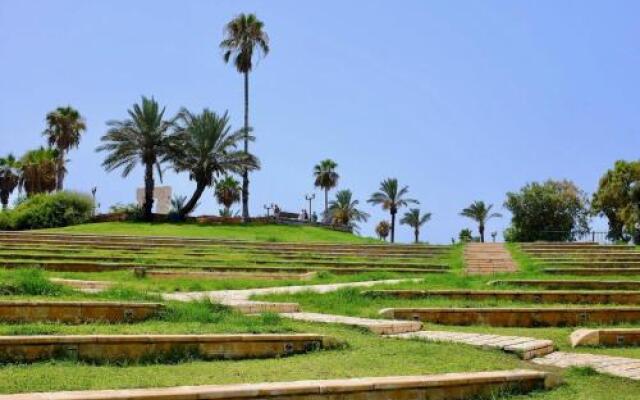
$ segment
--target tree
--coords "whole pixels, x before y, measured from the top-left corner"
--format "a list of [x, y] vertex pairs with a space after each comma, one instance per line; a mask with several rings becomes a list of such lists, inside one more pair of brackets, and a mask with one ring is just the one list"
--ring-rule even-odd
[[459, 232], [459, 238], [460, 242], [465, 243], [471, 242], [473, 239], [471, 230], [467, 228], [463, 229]]
[[18, 187], [20, 180], [20, 166], [18, 162], [12, 154], [10, 154], [6, 157], [0, 158], [0, 200], [3, 210], [7, 209], [9, 198], [13, 191]]
[[27, 195], [30, 196], [41, 193], [47, 193], [56, 190], [57, 186], [58, 158], [58, 150], [41, 148], [29, 151], [24, 154], [19, 161], [20, 169], [20, 178], [18, 184], [20, 189], [24, 189]]
[[339, 175], [335, 170], [338, 165], [332, 159], [326, 159], [314, 166], [313, 174], [315, 178], [314, 186], [323, 189], [325, 193], [325, 214], [328, 210], [328, 194], [329, 190], [335, 187], [338, 183]]
[[[269, 53], [269, 39], [267, 34], [263, 31], [264, 25], [254, 14], [239, 14], [225, 26], [225, 38], [221, 41], [220, 46], [223, 51], [223, 58], [226, 64], [233, 58], [233, 62], [238, 72], [244, 75], [244, 130], [245, 134], [244, 147], [244, 151], [248, 154], [249, 115], [249, 74], [253, 68], [254, 51], [265, 56]], [[242, 171], [242, 217], [246, 222], [249, 218], [249, 209], [248, 205], [249, 193], [249, 187], [248, 170]]]
[[483, 201], [475, 201], [468, 207], [462, 210], [461, 215], [469, 218], [477, 222], [480, 236], [480, 241], [484, 244], [484, 238], [485, 226], [487, 221], [493, 218], [500, 218], [503, 216], [501, 214], [496, 212], [492, 213], [491, 210], [494, 206], [491, 204], [487, 206]]
[[421, 215], [419, 208], [413, 208], [406, 212], [400, 222], [402, 224], [408, 225], [414, 229], [414, 234], [415, 244], [419, 243], [419, 239], [420, 229], [423, 225], [431, 219], [432, 213], [426, 213]]
[[212, 186], [218, 176], [229, 173], [238, 173], [259, 168], [259, 162], [256, 157], [244, 151], [237, 150], [238, 143], [247, 137], [243, 131], [232, 132], [227, 111], [221, 116], [205, 108], [201, 114], [194, 115], [184, 108], [179, 114], [175, 138], [170, 145], [169, 156], [176, 172], [188, 172], [190, 180], [196, 181], [196, 187], [194, 193], [178, 214], [178, 218], [183, 218], [194, 209], [203, 192], [207, 187]]
[[239, 182], [231, 176], [225, 176], [224, 178], [217, 182], [215, 189], [214, 194], [218, 203], [224, 205], [224, 216], [231, 216], [230, 207], [241, 199], [241, 188]]
[[631, 197], [631, 189], [633, 185], [640, 183], [640, 161], [630, 161], [619, 160], [615, 162], [613, 169], [609, 169], [600, 179], [597, 191], [593, 195], [591, 205], [591, 209], [594, 215], [605, 216], [608, 220], [608, 238], [613, 241], [622, 240], [629, 240], [629, 236], [635, 229], [634, 206]]
[[420, 204], [417, 200], [404, 198], [408, 193], [408, 186], [405, 186], [399, 189], [398, 180], [395, 178], [387, 178], [381, 182], [380, 187], [378, 192], [374, 192], [368, 201], [368, 203], [375, 205], [381, 205], [384, 210], [389, 210], [391, 217], [391, 243], [394, 243], [395, 239], [395, 221], [397, 212], [399, 208], [407, 206], [410, 204]]
[[155, 100], [143, 96], [140, 104], [135, 104], [128, 111], [129, 118], [120, 121], [114, 120], [106, 122], [109, 128], [107, 132], [100, 140], [104, 143], [95, 150], [99, 152], [104, 151], [108, 153], [101, 165], [109, 172], [122, 167], [122, 177], [128, 176], [138, 163], [143, 164], [145, 171], [144, 175], [145, 195], [143, 209], [143, 219], [148, 221], [152, 219], [153, 195], [155, 184], [153, 171], [155, 167], [161, 180], [162, 178], [161, 164], [166, 161], [172, 140], [171, 130], [174, 125], [175, 120], [165, 120], [165, 107], [161, 108]]
[[358, 209], [359, 201], [352, 199], [352, 192], [348, 189], [337, 191], [335, 200], [332, 200], [329, 204], [328, 212], [329, 218], [333, 224], [338, 225], [347, 226], [357, 231], [359, 222], [365, 222], [369, 219], [369, 214]]
[[77, 148], [79, 144], [81, 135], [86, 129], [86, 124], [83, 118], [77, 110], [69, 106], [65, 107], [59, 107], [46, 115], [47, 128], [43, 133], [47, 138], [50, 147], [54, 147], [57, 151], [57, 183], [56, 190], [60, 191], [63, 190], [63, 183], [66, 171], [65, 164], [66, 160], [65, 158], [68, 151], [73, 148]]
[[385, 241], [388, 236], [390, 232], [390, 223], [385, 220], [379, 222], [375, 229], [376, 233], [381, 240]]
[[543, 183], [534, 182], [526, 185], [517, 192], [507, 192], [507, 199], [504, 205], [512, 214], [511, 226], [505, 231], [505, 240], [524, 242], [541, 240], [554, 241], [570, 241], [575, 240], [576, 236], [583, 235], [589, 232], [588, 221], [588, 200], [585, 194], [571, 181], [564, 180], [560, 181], [549, 180]]

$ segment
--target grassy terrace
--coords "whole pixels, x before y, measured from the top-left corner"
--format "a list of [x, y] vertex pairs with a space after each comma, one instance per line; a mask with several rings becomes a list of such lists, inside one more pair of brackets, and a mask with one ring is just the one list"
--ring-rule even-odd
[[[30, 365], [0, 364], [0, 393], [85, 389], [141, 387], [337, 378], [346, 377], [424, 374], [445, 372], [532, 368], [530, 364], [499, 351], [483, 350], [459, 344], [443, 344], [387, 339], [353, 328], [290, 321], [272, 313], [255, 316], [243, 315], [221, 306], [204, 303], [188, 303], [166, 302], [166, 313], [145, 322], [132, 324], [98, 324], [67, 325], [56, 323], [0, 324], [0, 335], [73, 334], [230, 333], [271, 333], [306, 332], [332, 335], [348, 344], [345, 348], [270, 360], [220, 361], [183, 360], [175, 364], [94, 365], [65, 360], [41, 362]], [[160, 292], [191, 291], [316, 284], [395, 278], [421, 278], [416, 282], [407, 282], [397, 285], [379, 285], [374, 288], [439, 289], [504, 289], [533, 290], [529, 288], [486, 285], [490, 279], [590, 279], [594, 278], [543, 274], [543, 267], [515, 246], [510, 250], [522, 269], [519, 273], [500, 276], [464, 276], [463, 248], [459, 246], [444, 254], [413, 255], [409, 257], [351, 254], [334, 254], [332, 261], [445, 263], [450, 267], [447, 273], [424, 275], [417, 273], [367, 272], [344, 275], [322, 271], [307, 280], [246, 277], [204, 279], [170, 278], [135, 278], [131, 270], [96, 272], [60, 272], [25, 270], [0, 270], [0, 299], [158, 301]], [[25, 245], [21, 248], [0, 245], [0, 260], [30, 259], [40, 261], [78, 258], [82, 256], [102, 260], [130, 257], [134, 262], [149, 266], [170, 261], [183, 266], [191, 266], [205, 262], [239, 266], [255, 260], [286, 260], [283, 254], [219, 246], [209, 247], [202, 255], [187, 245], [175, 248], [157, 248], [146, 250], [101, 249], [78, 245], [65, 248], [55, 244]], [[202, 226], [187, 224], [104, 223], [84, 225], [49, 232], [197, 237], [202, 238], [239, 239], [272, 243], [288, 242], [305, 243], [381, 243], [374, 240], [319, 228], [280, 226]], [[407, 300], [365, 296], [360, 290], [346, 289], [334, 293], [266, 296], [270, 300], [299, 302], [303, 310], [378, 318], [378, 310], [387, 307], [420, 306], [426, 307], [535, 306], [523, 302], [449, 300], [438, 298]], [[555, 391], [508, 397], [512, 399], [579, 400], [610, 399], [638, 399], [640, 383], [598, 374], [586, 369], [562, 371], [567, 383]], [[427, 324], [425, 329], [491, 333], [551, 339], [563, 350], [569, 350], [568, 337], [573, 328], [510, 328], [437, 326]], [[99, 294], [86, 294], [52, 282], [48, 278], [111, 281], [114, 286]], [[640, 348], [582, 348], [575, 351], [640, 358]], [[292, 252], [290, 260], [328, 259], [327, 255], [307, 250]], [[595, 279], [638, 280], [637, 276], [600, 276]], [[554, 304], [536, 304], [548, 308]]]

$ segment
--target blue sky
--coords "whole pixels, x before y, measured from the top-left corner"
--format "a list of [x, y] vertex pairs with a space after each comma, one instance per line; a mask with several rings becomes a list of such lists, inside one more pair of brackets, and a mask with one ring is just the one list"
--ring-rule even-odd
[[[434, 217], [421, 236], [430, 242], [447, 242], [463, 228], [475, 226], [457, 213], [474, 199], [493, 203], [506, 217], [491, 222], [486, 230], [501, 232], [510, 220], [502, 205], [506, 193], [534, 180], [569, 178], [589, 193], [595, 190], [599, 176], [618, 159], [637, 159], [640, 146], [640, 24], [640, 3], [635, 1], [324, 1], [320, 2], [284, 1], [38, 1], [0, 0], [0, 152], [18, 154], [43, 143], [44, 115], [59, 105], [73, 105], [86, 117], [88, 128], [79, 149], [71, 151], [67, 187], [85, 192], [96, 185], [102, 209], [116, 202], [133, 202], [135, 188], [142, 185], [141, 168], [124, 180], [118, 173], [105, 173], [100, 166], [103, 156], [94, 152], [107, 120], [125, 118], [126, 110], [143, 95], [153, 96], [174, 114], [179, 108], [229, 110], [235, 127], [242, 122], [242, 80], [235, 70], [222, 62], [218, 47], [224, 23], [240, 12], [254, 12], [262, 19], [271, 38], [272, 52], [260, 62], [251, 78], [251, 121], [258, 139], [252, 149], [262, 160], [263, 169], [252, 177], [252, 214], [263, 213], [262, 204], [277, 201], [286, 211], [305, 207], [304, 194], [313, 191], [312, 166], [327, 156], [339, 162], [340, 188], [350, 188], [372, 217], [361, 233], [372, 234], [374, 225], [387, 215], [364, 202], [384, 177], [397, 177]], [[168, 174], [164, 179], [177, 193], [190, 194], [194, 186], [185, 175]], [[206, 192], [196, 213], [218, 213], [211, 191]], [[399, 227], [398, 239], [411, 240], [410, 228]]]

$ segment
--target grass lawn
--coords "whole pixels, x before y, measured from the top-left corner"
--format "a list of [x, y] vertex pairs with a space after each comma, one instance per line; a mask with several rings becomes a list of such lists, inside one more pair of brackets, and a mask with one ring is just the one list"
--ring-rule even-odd
[[248, 224], [244, 225], [207, 225], [191, 223], [153, 223], [131, 222], [106, 222], [100, 223], [85, 224], [40, 231], [56, 232], [113, 235], [173, 236], [201, 238], [232, 239], [258, 241], [281, 242], [324, 242], [347, 243], [382, 243], [374, 238], [367, 238], [348, 233], [336, 231], [320, 227], [281, 225]]

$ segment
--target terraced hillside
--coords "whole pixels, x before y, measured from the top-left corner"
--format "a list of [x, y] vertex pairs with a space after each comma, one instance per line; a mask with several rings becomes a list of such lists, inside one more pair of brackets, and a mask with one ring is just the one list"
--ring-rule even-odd
[[[342, 393], [342, 398], [407, 398], [435, 396], [439, 398], [606, 399], [615, 388], [617, 399], [634, 399], [640, 391], [634, 370], [640, 367], [640, 354], [630, 331], [627, 342], [605, 340], [607, 332], [600, 332], [604, 345], [571, 347], [570, 335], [577, 328], [639, 327], [637, 320], [617, 324], [623, 312], [633, 317], [640, 295], [634, 288], [614, 291], [570, 288], [561, 292], [522, 286], [514, 280], [576, 280], [573, 276], [547, 274], [525, 245], [507, 248], [514, 257], [506, 273], [488, 264], [481, 275], [469, 275], [464, 262], [465, 249], [459, 246], [389, 245], [332, 232], [332, 241], [317, 233], [284, 234], [285, 240], [256, 240], [252, 232], [237, 236], [215, 233], [190, 226], [175, 226], [174, 235], [166, 235], [167, 225], [132, 230], [135, 224], [110, 224], [98, 229], [93, 225], [60, 231], [32, 232], [0, 232], [0, 358], [0, 394], [69, 390], [86, 390], [268, 382], [281, 383], [243, 388], [241, 398], [260, 390], [265, 398], [290, 393], [306, 399], [312, 393]], [[239, 395], [237, 385], [160, 391], [125, 392], [130, 398], [166, 398], [178, 393], [195, 398], [220, 397], [222, 393]], [[72, 396], [101, 399], [124, 396], [123, 392], [94, 392]], [[487, 258], [482, 263], [507, 262], [509, 252]], [[573, 365], [587, 365], [605, 374], [582, 368], [565, 369]], [[608, 316], [606, 322], [589, 318], [598, 313]], [[368, 376], [368, 380], [325, 380]], [[198, 230], [198, 234], [176, 235], [183, 230]], [[444, 316], [446, 312], [455, 312], [458, 319]], [[639, 283], [632, 274], [623, 279]], [[502, 315], [488, 319], [487, 312]], [[569, 254], [575, 247], [561, 247]], [[557, 387], [559, 375], [565, 383]], [[463, 375], [435, 375], [455, 372]], [[290, 383], [310, 379], [319, 381]]]

